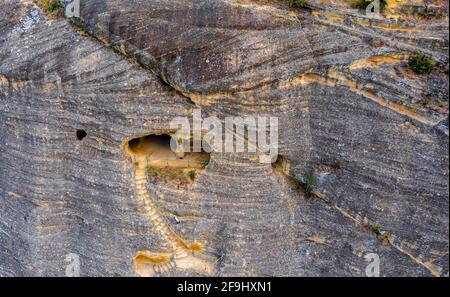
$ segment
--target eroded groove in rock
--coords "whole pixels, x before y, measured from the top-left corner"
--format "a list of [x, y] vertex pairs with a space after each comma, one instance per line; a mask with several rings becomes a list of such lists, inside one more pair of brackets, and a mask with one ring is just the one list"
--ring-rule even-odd
[[135, 198], [154, 227], [153, 231], [161, 238], [164, 243], [168, 245], [170, 253], [162, 253], [138, 252], [134, 259], [135, 272], [139, 275], [144, 276], [153, 276], [157, 274], [170, 272], [171, 269], [176, 269], [193, 272], [206, 275], [211, 275], [213, 271], [214, 262], [201, 258], [202, 246], [200, 243], [196, 243], [188, 244], [174, 232], [166, 222], [155, 202], [155, 198], [150, 196], [147, 189], [147, 177], [149, 169], [158, 168], [168, 168], [174, 170], [178, 170], [182, 169], [191, 170], [205, 167], [209, 162], [209, 156], [205, 153], [186, 153], [180, 152], [181, 155], [175, 153], [171, 150], [170, 143], [170, 136], [166, 135], [149, 135], [136, 139], [130, 140], [125, 146], [126, 151], [130, 156], [134, 164], [134, 188]]

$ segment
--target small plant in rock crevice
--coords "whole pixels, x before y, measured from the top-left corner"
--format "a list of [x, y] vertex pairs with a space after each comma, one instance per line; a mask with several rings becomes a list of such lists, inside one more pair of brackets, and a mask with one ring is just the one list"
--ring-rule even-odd
[[434, 66], [433, 60], [429, 57], [426, 56], [422, 54], [416, 54], [409, 59], [409, 66], [415, 73], [420, 74], [425, 74], [430, 72], [433, 70]]
[[381, 234], [380, 227], [377, 225], [370, 225], [369, 224], [368, 229], [377, 236], [380, 236]]
[[163, 179], [167, 177], [165, 173], [159, 168], [150, 167], [149, 169], [148, 167], [148, 174], [150, 178], [161, 178]]
[[290, 8], [306, 8], [307, 4], [307, 1], [305, 0], [288, 0], [287, 3]]
[[390, 236], [386, 233], [381, 232], [380, 227], [377, 225], [368, 224], [366, 227], [367, 227], [367, 229], [375, 235], [376, 235], [377, 239], [381, 241], [384, 245], [389, 245], [391, 242]]
[[291, 176], [291, 178], [297, 185], [298, 189], [301, 189], [305, 195], [306, 199], [310, 200], [315, 197], [316, 179], [313, 170], [310, 170], [305, 173], [303, 177], [295, 176]]
[[34, 3], [38, 5], [42, 8], [47, 12], [53, 16], [62, 16], [63, 12], [63, 6], [60, 0], [33, 0]]
[[307, 199], [311, 199], [313, 198], [315, 194], [314, 193], [316, 185], [316, 178], [313, 171], [311, 170], [307, 172], [306, 172], [304, 176], [304, 180], [303, 184], [305, 193]]
[[186, 173], [186, 174], [190, 179], [191, 181], [195, 181], [196, 176], [196, 172], [193, 170], [191, 170]]

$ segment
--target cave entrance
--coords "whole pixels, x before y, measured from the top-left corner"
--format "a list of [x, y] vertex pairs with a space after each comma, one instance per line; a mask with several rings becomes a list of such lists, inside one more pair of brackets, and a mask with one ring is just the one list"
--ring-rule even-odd
[[281, 155], [278, 155], [276, 161], [277, 162], [272, 163], [272, 168], [277, 172], [282, 173], [286, 175], [289, 175], [290, 171], [290, 164], [288, 159]]
[[136, 273], [148, 276], [155, 276], [162, 272], [167, 273], [172, 269], [188, 270], [209, 275], [213, 268], [214, 262], [206, 259], [202, 252], [202, 244], [195, 242], [188, 244], [176, 233], [167, 221], [166, 215], [167, 211], [161, 210], [157, 202], [159, 193], [170, 193], [186, 191], [183, 195], [188, 195], [191, 186], [194, 182], [198, 173], [209, 163], [210, 155], [204, 152], [195, 153], [181, 151], [180, 147], [192, 147], [192, 136], [189, 140], [189, 145], [180, 142], [176, 151], [171, 150], [171, 136], [166, 134], [160, 135], [149, 135], [129, 140], [124, 144], [124, 148], [133, 161], [134, 172], [131, 176], [134, 184], [134, 197], [138, 204], [142, 206], [154, 228], [155, 235], [159, 235], [160, 240], [173, 249], [167, 253], [154, 253], [146, 251], [138, 251], [133, 261]]
[[146, 166], [157, 168], [189, 168], [193, 169], [198, 168], [204, 168], [209, 162], [210, 158], [210, 154], [203, 151], [198, 153], [190, 152], [174, 152], [171, 148], [170, 144], [171, 140], [171, 136], [167, 134], [163, 134], [159, 135], [148, 135], [130, 140], [127, 145], [128, 153], [134, 157], [136, 162], [140, 163], [145, 160]]

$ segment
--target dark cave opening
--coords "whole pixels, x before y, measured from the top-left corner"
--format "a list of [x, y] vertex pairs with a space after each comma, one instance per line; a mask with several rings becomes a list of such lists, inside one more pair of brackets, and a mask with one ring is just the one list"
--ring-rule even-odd
[[[210, 154], [203, 151], [201, 152], [191, 152], [191, 143], [188, 144], [189, 152], [182, 149], [172, 150], [171, 143], [172, 136], [165, 134], [161, 134], [159, 135], [149, 135], [129, 140], [127, 144], [127, 152], [134, 157], [138, 162], [144, 160], [152, 167], [163, 168], [169, 167], [178, 168], [204, 168], [209, 164], [210, 158]], [[179, 148], [182, 147], [182, 143], [178, 140]]]
[[80, 129], [76, 131], [76, 136], [79, 141], [83, 140], [87, 135], [87, 132], [84, 130]]
[[128, 145], [131, 151], [135, 153], [143, 152], [146, 148], [148, 149], [150, 145], [154, 145], [160, 148], [161, 149], [170, 149], [170, 146], [171, 136], [166, 134], [162, 134], [160, 135], [149, 135], [138, 138], [131, 139], [128, 143]]

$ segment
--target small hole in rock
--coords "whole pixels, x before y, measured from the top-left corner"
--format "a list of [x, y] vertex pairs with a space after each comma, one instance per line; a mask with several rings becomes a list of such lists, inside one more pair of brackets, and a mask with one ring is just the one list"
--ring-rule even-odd
[[77, 129], [76, 134], [77, 139], [81, 141], [82, 140], [87, 136], [87, 132], [84, 130], [78, 130]]

